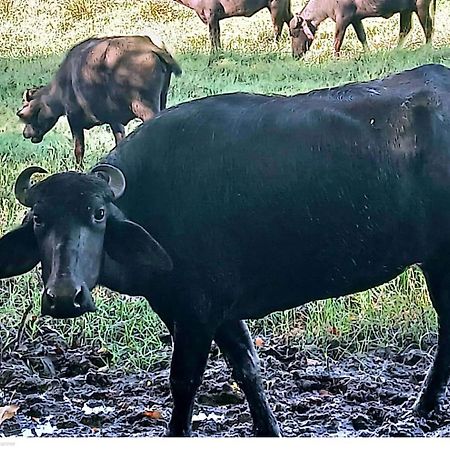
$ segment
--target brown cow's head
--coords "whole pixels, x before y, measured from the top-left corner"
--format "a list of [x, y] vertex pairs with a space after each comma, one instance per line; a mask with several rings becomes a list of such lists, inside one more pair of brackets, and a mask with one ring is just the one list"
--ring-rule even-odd
[[41, 307], [42, 314], [58, 318], [76, 317], [95, 309], [91, 291], [101, 278], [123, 281], [128, 277], [134, 277], [131, 281], [146, 279], [152, 272], [171, 271], [172, 261], [160, 244], [141, 226], [127, 219], [114, 203], [125, 191], [125, 177], [118, 168], [105, 164], [95, 166], [91, 173], [66, 172], [53, 175], [33, 185], [29, 180], [34, 173], [45, 173], [44, 169], [37, 167], [26, 168], [18, 177], [15, 187], [16, 199], [30, 209], [21, 226], [11, 231], [0, 239], [0, 279], [19, 275], [29, 271], [40, 262], [42, 267], [42, 277], [44, 285]]
[[289, 24], [291, 39], [292, 53], [293, 57], [300, 57], [304, 55], [309, 49], [313, 41], [316, 30], [316, 28], [311, 22], [304, 19], [297, 13], [291, 20]]
[[44, 87], [32, 88], [26, 90], [23, 95], [23, 104], [21, 109], [17, 112], [17, 116], [25, 123], [25, 127], [23, 133], [24, 138], [29, 139], [34, 143], [38, 143], [42, 141], [43, 137], [56, 123], [58, 119], [63, 113], [51, 103], [51, 97], [46, 90], [45, 86]]

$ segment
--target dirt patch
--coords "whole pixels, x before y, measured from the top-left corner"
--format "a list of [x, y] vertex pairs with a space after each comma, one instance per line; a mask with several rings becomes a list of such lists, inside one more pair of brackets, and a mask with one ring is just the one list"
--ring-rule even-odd
[[[162, 364], [149, 373], [125, 374], [122, 370], [108, 368], [109, 354], [98, 349], [87, 347], [72, 349], [55, 333], [44, 328], [39, 336], [32, 341], [25, 339], [19, 348], [3, 355], [0, 372], [0, 406], [14, 404], [20, 407], [15, 416], [0, 425], [0, 436], [160, 436], [164, 434], [172, 406], [168, 380], [169, 374], [167, 364]], [[414, 418], [411, 409], [431, 360], [430, 354], [414, 348], [400, 354], [385, 349], [362, 355], [351, 355], [335, 361], [322, 355], [316, 350], [301, 351], [295, 346], [286, 346], [281, 339], [271, 338], [258, 351], [261, 357], [263, 376], [269, 399], [284, 436], [450, 436], [450, 404], [446, 399], [441, 411], [426, 420]], [[231, 371], [214, 346], [195, 406], [193, 426], [196, 436], [252, 436], [251, 418], [243, 395], [231, 377]], [[167, 357], [171, 350], [168, 346], [162, 356]]]

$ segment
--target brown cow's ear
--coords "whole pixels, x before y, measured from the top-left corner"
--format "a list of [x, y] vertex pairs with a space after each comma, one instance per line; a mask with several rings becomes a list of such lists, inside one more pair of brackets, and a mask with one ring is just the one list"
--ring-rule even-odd
[[8, 233], [0, 239], [0, 279], [12, 277], [26, 273], [36, 266], [40, 260], [38, 248], [34, 235], [33, 228], [33, 224], [31, 220], [25, 220], [23, 225]]
[[25, 121], [29, 120], [37, 110], [36, 108], [36, 104], [35, 100], [25, 104], [21, 109], [17, 111], [16, 115], [21, 119]]
[[162, 271], [172, 271], [173, 265], [171, 258], [160, 244], [141, 226], [133, 222], [126, 220], [120, 220], [113, 218], [109, 218], [107, 224], [105, 233], [104, 248], [105, 252], [114, 260], [119, 263], [128, 267], [147, 267]]
[[34, 96], [39, 89], [41, 89], [42, 86], [38, 87], [34, 87], [26, 89], [23, 94], [23, 102], [26, 103], [31, 101], [32, 99], [33, 101]]

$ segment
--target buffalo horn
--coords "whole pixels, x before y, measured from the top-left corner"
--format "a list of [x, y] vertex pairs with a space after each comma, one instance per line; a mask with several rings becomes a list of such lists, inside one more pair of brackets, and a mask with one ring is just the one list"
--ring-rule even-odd
[[17, 199], [21, 204], [28, 207], [32, 206], [28, 201], [28, 190], [32, 187], [31, 180], [31, 176], [36, 173], [47, 173], [46, 169], [36, 166], [32, 166], [22, 171], [18, 177], [15, 184], [14, 192]]
[[106, 180], [114, 196], [114, 199], [118, 199], [122, 195], [125, 190], [126, 184], [125, 178], [121, 170], [114, 166], [107, 164], [100, 164], [93, 168], [91, 172], [97, 174]]

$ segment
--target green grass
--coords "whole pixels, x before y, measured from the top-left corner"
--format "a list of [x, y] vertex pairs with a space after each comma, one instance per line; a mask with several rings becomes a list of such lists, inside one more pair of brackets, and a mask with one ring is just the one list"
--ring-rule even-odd
[[[430, 62], [450, 64], [450, 1], [439, 0], [434, 48], [422, 46], [423, 36], [416, 19], [405, 49], [395, 50], [399, 18], [367, 20], [366, 26], [371, 52], [364, 54], [352, 31], [348, 32], [340, 61], [332, 58], [332, 23], [323, 24], [312, 49], [303, 61], [291, 59], [287, 31], [279, 45], [273, 44], [269, 15], [265, 10], [249, 19], [232, 19], [222, 22], [223, 54], [209, 66], [209, 42], [206, 29], [193, 12], [169, 0], [68, 0], [64, 1], [0, 0], [0, 36], [2, 40], [0, 51], [0, 230], [2, 234], [20, 222], [25, 210], [14, 200], [13, 187], [16, 176], [25, 166], [38, 164], [53, 172], [74, 168], [71, 138], [66, 120], [62, 118], [41, 144], [35, 145], [21, 138], [22, 127], [15, 115], [25, 88], [47, 83], [69, 47], [91, 35], [143, 34], [160, 35], [183, 67], [184, 75], [173, 80], [169, 105], [208, 95], [237, 91], [290, 94], [356, 81], [375, 78]], [[250, 322], [255, 334], [279, 333], [297, 341], [299, 345], [315, 345], [328, 350], [337, 348], [343, 351], [366, 350], [374, 346], [392, 345], [400, 348], [429, 339], [436, 330], [435, 316], [429, 302], [423, 279], [418, 269], [412, 269], [392, 282], [370, 291], [334, 300], [320, 301], [295, 310], [272, 314], [263, 320]], [[27, 330], [33, 336], [44, 323], [59, 331], [71, 344], [90, 344], [110, 350], [113, 354], [113, 362], [127, 369], [148, 368], [156, 361], [156, 350], [161, 347], [160, 336], [165, 330], [144, 299], [125, 298], [104, 289], [97, 289], [94, 294], [99, 312], [75, 320], [57, 321], [48, 318], [28, 321]], [[29, 302], [33, 304], [32, 315], [38, 315], [41, 287], [37, 271], [24, 276], [0, 282], [0, 346], [11, 338]], [[86, 163], [88, 167], [113, 147], [113, 136], [105, 127], [97, 127], [87, 133]], [[303, 2], [295, 1], [294, 11], [298, 11]], [[136, 126], [134, 121], [127, 130]]]

